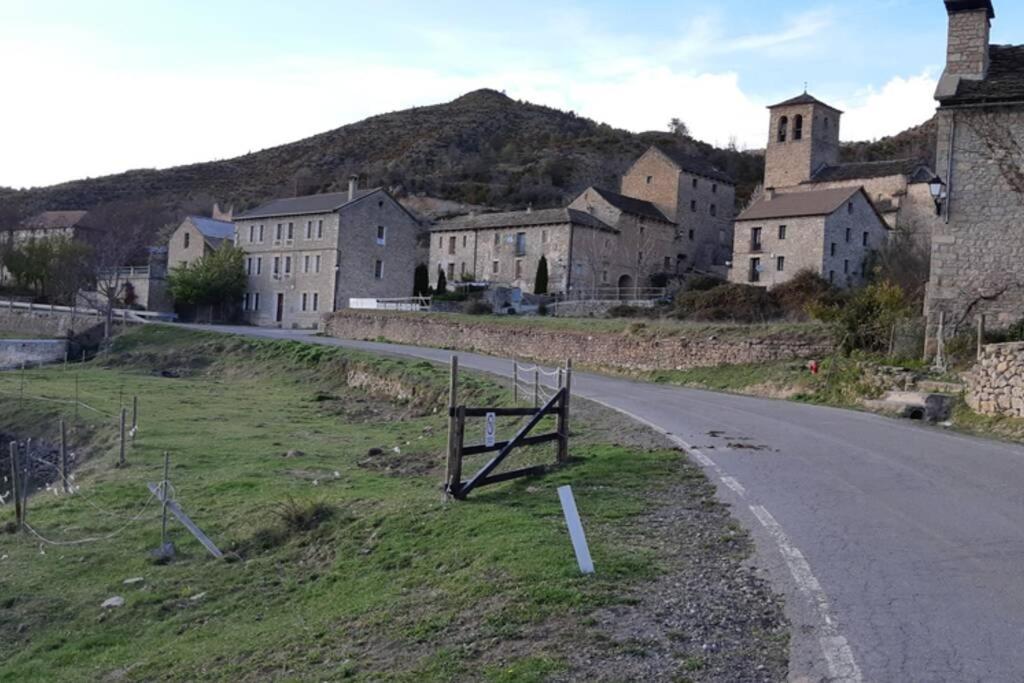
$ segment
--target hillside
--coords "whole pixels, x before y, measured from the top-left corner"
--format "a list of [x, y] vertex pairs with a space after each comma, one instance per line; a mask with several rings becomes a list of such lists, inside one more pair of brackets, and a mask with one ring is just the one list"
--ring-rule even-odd
[[[159, 170], [139, 170], [21, 191], [0, 187], [0, 217], [22, 217], [46, 209], [92, 208], [113, 202], [132, 204], [147, 200], [177, 214], [207, 211], [214, 201], [242, 210], [272, 197], [344, 189], [351, 174], [359, 174], [363, 184], [389, 186], [398, 196], [427, 196], [459, 203], [507, 208], [560, 206], [591, 183], [617, 188], [619, 176], [644, 149], [655, 143], [708, 159], [738, 178], [738, 204], [744, 204], [763, 174], [763, 157], [760, 153], [718, 149], [705, 143], [663, 132], [631, 133], [563, 111], [514, 100], [494, 90], [478, 90], [445, 104], [383, 114], [299, 141], [230, 159]], [[924, 134], [909, 132], [883, 142], [852, 145], [844, 152], [852, 158], [887, 158], [920, 148]]]

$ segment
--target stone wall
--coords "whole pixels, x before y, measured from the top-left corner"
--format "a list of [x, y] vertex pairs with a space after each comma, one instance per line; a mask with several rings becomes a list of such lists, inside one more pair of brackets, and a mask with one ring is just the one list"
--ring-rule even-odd
[[65, 354], [68, 350], [68, 340], [6, 340], [0, 339], [0, 370], [19, 368], [22, 364], [33, 365], [61, 362], [65, 359]]
[[1024, 418], [1024, 343], [997, 344], [985, 346], [979, 363], [966, 376], [968, 405], [977, 412], [987, 415], [997, 415]]
[[812, 330], [805, 333], [775, 332], [770, 328], [747, 328], [715, 334], [704, 328], [689, 330], [682, 326], [661, 331], [654, 327], [640, 327], [632, 333], [566, 329], [525, 321], [516, 324], [464, 321], [441, 315], [367, 311], [341, 311], [326, 319], [325, 333], [343, 339], [374, 340], [483, 353], [497, 356], [528, 358], [542, 363], [558, 364], [569, 358], [587, 366], [639, 371], [674, 370], [822, 357], [834, 349], [825, 331]]
[[[24, 309], [12, 309], [0, 308], [0, 331], [13, 335], [23, 335], [28, 338], [50, 337], [55, 338], [68, 336], [73, 327], [71, 316], [67, 314], [28, 311]], [[84, 328], [90, 326], [95, 323], [96, 318], [85, 319], [80, 317], [76, 322], [77, 326]]]

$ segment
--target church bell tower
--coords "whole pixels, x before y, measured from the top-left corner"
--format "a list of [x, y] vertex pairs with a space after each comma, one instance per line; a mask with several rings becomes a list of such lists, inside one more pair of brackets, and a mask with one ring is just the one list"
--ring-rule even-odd
[[779, 189], [796, 186], [809, 180], [822, 167], [837, 164], [839, 159], [839, 131], [842, 112], [805, 93], [800, 96], [769, 107], [770, 115], [770, 131], [766, 153], [764, 187]]

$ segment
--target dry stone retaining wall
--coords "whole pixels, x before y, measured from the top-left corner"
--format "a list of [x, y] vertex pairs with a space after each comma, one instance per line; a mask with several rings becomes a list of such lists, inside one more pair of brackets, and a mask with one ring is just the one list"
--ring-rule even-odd
[[995, 344], [984, 347], [981, 358], [976, 366], [966, 377], [968, 386], [967, 401], [970, 407], [977, 412], [988, 415], [997, 415], [1024, 418], [1024, 343]]
[[672, 370], [824, 357], [833, 351], [833, 345], [824, 332], [795, 333], [785, 332], [718, 338], [696, 330], [660, 334], [649, 329], [637, 334], [558, 329], [526, 323], [519, 325], [479, 322], [469, 323], [441, 316], [388, 312], [347, 310], [332, 315], [326, 320], [325, 332], [333, 337], [362, 340], [379, 340], [503, 356], [514, 356], [554, 364], [568, 359], [591, 366], [640, 371]]

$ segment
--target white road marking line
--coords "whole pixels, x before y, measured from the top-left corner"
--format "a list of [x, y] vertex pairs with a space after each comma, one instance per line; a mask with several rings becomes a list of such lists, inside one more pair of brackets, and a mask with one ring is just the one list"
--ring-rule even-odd
[[720, 478], [724, 484], [736, 493], [741, 497], [745, 497], [746, 491], [744, 487], [734, 478], [730, 476], [724, 476]]
[[838, 633], [831, 615], [828, 600], [818, 581], [801, 551], [793, 546], [781, 526], [763, 506], [753, 505], [749, 508], [774, 539], [800, 591], [806, 594], [815, 604], [820, 617], [824, 624], [819, 642], [828, 667], [831, 681], [849, 683], [860, 683], [863, 679], [847, 640]]

